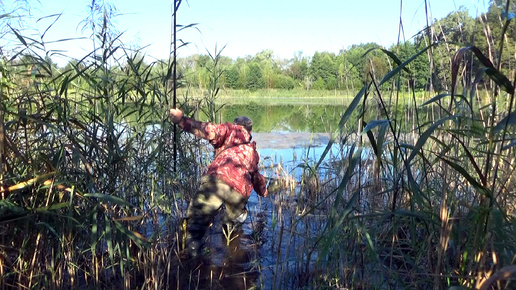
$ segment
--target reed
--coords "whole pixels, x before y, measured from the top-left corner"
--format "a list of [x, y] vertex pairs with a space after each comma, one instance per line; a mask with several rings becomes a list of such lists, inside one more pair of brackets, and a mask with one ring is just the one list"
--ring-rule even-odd
[[[191, 165], [188, 156], [181, 159], [182, 176], [171, 174], [172, 147], [172, 129], [165, 116], [162, 104], [169, 104], [162, 77], [152, 68], [163, 65], [159, 63], [145, 64], [138, 53], [124, 47], [112, 26], [112, 21], [118, 11], [112, 5], [92, 1], [90, 8], [90, 14], [85, 23], [92, 32], [92, 39], [95, 50], [63, 70], [56, 69], [49, 59], [40, 56], [56, 52], [44, 51], [45, 39], [36, 40], [26, 36], [12, 23], [9, 33], [19, 40], [20, 57], [12, 58], [2, 57], [2, 89], [1, 93], [2, 117], [2, 169], [0, 210], [2, 231], [0, 252], [2, 270], [1, 289], [30, 287], [54, 289], [84, 287], [143, 287], [158, 288], [168, 280], [162, 271], [174, 255], [173, 249], [177, 247], [179, 228], [177, 223], [163, 222], [183, 215], [183, 201], [187, 196], [191, 173], [196, 167]], [[156, 123], [154, 116], [161, 116]]]
[[[507, 200], [512, 198], [514, 168], [513, 145], [514, 85], [502, 71], [499, 60], [487, 58], [476, 46], [458, 47], [451, 59], [450, 93], [435, 94], [422, 101], [414, 95], [407, 103], [414, 115], [399, 111], [399, 92], [384, 87], [396, 88], [397, 79], [414, 60], [440, 46], [430, 41], [430, 45], [403, 61], [390, 52], [386, 53], [397, 65], [381, 79], [375, 79], [372, 73], [368, 82], [349, 104], [343, 113], [334, 141], [348, 140], [341, 145], [349, 150], [340, 163], [325, 164], [324, 154], [314, 165], [300, 164], [310, 172], [320, 172], [324, 167], [338, 184], [324, 191], [324, 200], [332, 201], [328, 205], [321, 202], [304, 208], [300, 216], [292, 218], [290, 224], [280, 224], [278, 244], [295, 245], [297, 250], [283, 258], [296, 263], [291, 269], [276, 268], [283, 282], [274, 281], [276, 288], [322, 287], [339, 288], [395, 288], [399, 287], [443, 289], [453, 287], [492, 289], [510, 288], [514, 246], [513, 208]], [[475, 59], [478, 70], [476, 79], [471, 80], [458, 72], [470, 57]], [[341, 135], [349, 131], [346, 125], [353, 117], [358, 115], [360, 135], [350, 138]], [[490, 82], [489, 90], [478, 89], [481, 80]], [[323, 212], [324, 219], [317, 221], [311, 219], [317, 211]], [[317, 231], [303, 231], [297, 226], [308, 224]], [[369, 119], [368, 110], [379, 110], [375, 119]], [[290, 229], [292, 234], [284, 242], [286, 229]], [[374, 154], [362, 156], [365, 149]], [[299, 199], [301, 192], [289, 195]], [[334, 146], [333, 142], [327, 146], [327, 153]], [[511, 19], [506, 19], [502, 26], [506, 27]], [[504, 36], [496, 36], [502, 44]], [[285, 204], [292, 204], [296, 200], [290, 199]]]
[[[380, 80], [371, 72], [360, 91], [345, 100], [346, 105], [332, 131], [332, 138], [321, 157], [314, 159], [310, 147], [290, 165], [282, 160], [263, 160], [263, 169], [272, 180], [270, 199], [258, 199], [251, 209], [248, 240], [250, 251], [245, 257], [231, 256], [237, 262], [217, 258], [218, 249], [210, 249], [215, 258], [212, 265], [184, 259], [183, 219], [188, 202], [209, 159], [205, 144], [176, 131], [166, 118], [170, 101], [170, 62], [146, 63], [146, 59], [120, 42], [113, 21], [118, 11], [109, 3], [93, 1], [84, 27], [92, 31], [93, 51], [64, 69], [57, 69], [46, 56], [60, 52], [45, 51], [45, 33], [38, 38], [30, 37], [6, 15], [0, 16], [8, 38], [16, 39], [15, 56], [0, 55], [0, 289], [23, 288], [126, 288], [175, 289], [226, 288], [425, 288], [445, 289], [453, 287], [495, 289], [509, 286], [516, 243], [514, 235], [514, 83], [509, 80], [500, 60], [488, 57], [475, 46], [457, 47], [449, 61], [451, 69], [449, 92], [418, 95], [412, 90], [402, 92], [398, 85], [402, 76], [410, 79], [410, 66], [420, 57], [430, 57], [444, 45], [429, 37], [427, 46], [403, 60], [394, 52], [379, 50], [395, 64]], [[178, 105], [190, 116], [201, 112], [216, 122], [224, 99], [218, 86], [220, 50], [210, 56], [210, 90], [200, 98], [184, 83]], [[460, 73], [466, 64], [478, 69], [474, 79]], [[497, 39], [501, 56], [506, 30], [500, 35], [488, 35], [487, 39]], [[215, 221], [210, 232], [221, 232], [221, 225]], [[276, 97], [275, 93], [253, 92], [257, 96]], [[209, 234], [210, 243], [217, 245], [217, 235]], [[177, 160], [172, 146], [175, 139], [178, 143]], [[223, 266], [231, 262], [234, 268]]]

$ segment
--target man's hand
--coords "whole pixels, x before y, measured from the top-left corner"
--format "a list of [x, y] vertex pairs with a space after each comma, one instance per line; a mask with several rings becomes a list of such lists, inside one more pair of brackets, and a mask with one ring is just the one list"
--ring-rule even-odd
[[183, 117], [183, 112], [179, 109], [175, 108], [171, 108], [169, 113], [171, 120], [174, 123], [179, 123], [180, 121]]

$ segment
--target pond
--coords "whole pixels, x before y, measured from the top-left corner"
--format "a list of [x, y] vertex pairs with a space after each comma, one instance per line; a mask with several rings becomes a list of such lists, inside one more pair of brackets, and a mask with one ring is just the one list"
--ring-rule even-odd
[[[222, 108], [220, 119], [229, 122], [242, 115], [250, 117], [253, 121], [253, 139], [257, 144], [257, 148], [266, 169], [277, 164], [294, 168], [301, 163], [317, 162], [324, 151], [331, 138], [331, 134], [336, 130], [342, 114], [346, 108], [341, 105], [259, 105], [255, 103], [244, 105], [227, 105]], [[340, 147], [332, 146], [329, 156], [337, 154]], [[293, 175], [299, 178], [299, 172]]]
[[[308, 265], [316, 261], [318, 255], [306, 256], [306, 250], [311, 247], [312, 240], [319, 234], [326, 221], [323, 212], [301, 219], [300, 214], [314, 204], [307, 195], [308, 191], [301, 186], [309, 169], [315, 167], [330, 140], [331, 132], [335, 130], [344, 109], [340, 106], [299, 106], [289, 105], [273, 106], [236, 105], [225, 107], [221, 112], [221, 120], [231, 122], [236, 116], [245, 115], [253, 119], [253, 137], [260, 155], [263, 174], [271, 180], [282, 180], [284, 189], [277, 191], [271, 191], [269, 197], [263, 198], [253, 192], [248, 202], [249, 215], [243, 227], [243, 232], [227, 246], [223, 234], [219, 214], [210, 230], [205, 245], [208, 250], [201, 265], [195, 265], [197, 282], [196, 287], [228, 289], [262, 289], [287, 288], [302, 284], [299, 269], [302, 263]], [[319, 171], [316, 175], [317, 179], [336, 182], [338, 172], [334, 172], [331, 163], [345, 155], [349, 149], [337, 144], [332, 146]]]
[[273, 132], [296, 133], [327, 133], [335, 130], [340, 120], [340, 118], [346, 108], [341, 105], [290, 105], [286, 104], [276, 105], [260, 105], [256, 103], [251, 103], [244, 105], [225, 105], [220, 111], [220, 120], [231, 122], [237, 117], [243, 115], [247, 116], [253, 120], [253, 131], [256, 133], [269, 133]]

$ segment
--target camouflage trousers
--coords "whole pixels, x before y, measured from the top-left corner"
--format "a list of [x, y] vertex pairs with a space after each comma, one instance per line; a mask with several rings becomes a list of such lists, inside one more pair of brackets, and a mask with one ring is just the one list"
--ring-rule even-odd
[[209, 226], [211, 220], [217, 213], [223, 204], [225, 205], [225, 212], [223, 220], [224, 224], [232, 227], [241, 225], [247, 217], [247, 211], [245, 207], [248, 199], [233, 189], [222, 181], [210, 175], [202, 176], [200, 187], [191, 201], [187, 210], [187, 242], [191, 247], [195, 244], [199, 244]]

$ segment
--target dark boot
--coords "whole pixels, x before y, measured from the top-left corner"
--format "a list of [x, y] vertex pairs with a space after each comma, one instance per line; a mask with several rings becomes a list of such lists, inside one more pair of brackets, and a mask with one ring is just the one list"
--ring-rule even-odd
[[187, 254], [192, 258], [198, 257], [201, 253], [202, 248], [203, 244], [203, 239], [206, 228], [203, 224], [193, 223], [189, 223], [187, 227], [186, 241], [185, 248]]
[[187, 254], [190, 258], [197, 258], [201, 253], [202, 243], [200, 239], [192, 237], [189, 233], [186, 238], [186, 245], [185, 249]]

